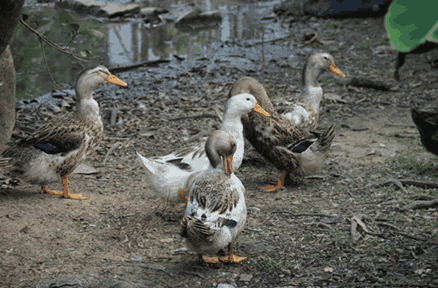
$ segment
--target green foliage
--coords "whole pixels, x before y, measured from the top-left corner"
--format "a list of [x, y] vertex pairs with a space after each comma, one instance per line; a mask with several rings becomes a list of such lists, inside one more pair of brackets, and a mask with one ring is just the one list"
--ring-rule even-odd
[[[51, 74], [56, 82], [61, 83], [69, 83], [74, 84], [78, 73], [85, 68], [101, 62], [91, 63], [83, 63], [74, 59], [70, 56], [63, 54], [43, 43], [44, 47], [44, 55], [41, 46], [41, 43], [38, 37], [20, 23], [15, 30], [14, 35], [10, 43], [14, 59], [14, 63], [17, 74], [17, 98], [34, 98], [49, 91], [55, 87], [47, 70], [43, 55], [45, 56]], [[83, 57], [104, 56], [100, 51], [104, 42], [105, 34], [101, 32], [102, 26], [97, 20], [87, 18], [81, 19], [76, 19], [66, 11], [54, 12], [52, 8], [46, 7], [33, 8], [25, 7], [22, 12], [31, 16], [25, 21], [41, 34], [53, 41], [63, 48], [68, 47], [69, 50]]]
[[394, 0], [390, 6], [385, 21], [386, 29], [390, 35], [390, 40], [396, 49], [402, 52], [408, 52], [415, 48], [418, 45], [426, 41], [438, 42], [438, 19], [437, 15], [438, 7], [438, 1], [423, 1], [401, 0]]

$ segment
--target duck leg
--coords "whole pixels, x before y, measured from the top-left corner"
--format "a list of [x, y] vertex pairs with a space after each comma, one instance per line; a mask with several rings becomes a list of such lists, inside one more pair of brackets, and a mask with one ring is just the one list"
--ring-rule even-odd
[[286, 175], [289, 174], [285, 171], [283, 171], [282, 174], [279, 179], [278, 179], [271, 177], [268, 178], [268, 181], [272, 181], [278, 183], [274, 186], [270, 185], [263, 186], [258, 188], [260, 189], [264, 192], [272, 192], [276, 190], [285, 185], [285, 184], [290, 182], [290, 180], [288, 176]]
[[233, 253], [233, 245], [234, 244], [230, 243], [228, 245], [228, 253], [229, 253], [227, 257], [220, 257], [219, 260], [226, 263], [238, 263], [248, 258], [246, 257], [236, 257]]
[[207, 257], [200, 254], [199, 255], [199, 259], [201, 263], [218, 263], [218, 257]]
[[61, 192], [54, 190], [49, 190], [48, 191], [47, 186], [43, 186], [42, 189], [42, 193], [54, 194], [55, 195], [60, 195], [66, 198], [70, 198], [80, 200], [86, 200], [89, 198], [85, 197], [84, 197], [78, 194], [70, 194], [69, 192], [70, 190], [68, 186], [68, 178], [66, 177], [62, 177], [62, 181], [64, 188], [65, 189]]
[[184, 194], [184, 190], [182, 189], [181, 188], [178, 192], [180, 197], [187, 206], [188, 200], [188, 199]]

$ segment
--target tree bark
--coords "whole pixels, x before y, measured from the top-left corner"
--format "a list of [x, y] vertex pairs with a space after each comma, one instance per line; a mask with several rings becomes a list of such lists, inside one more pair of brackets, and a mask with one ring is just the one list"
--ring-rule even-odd
[[13, 58], [9, 46], [7, 46], [6, 49], [0, 57], [0, 154], [4, 149], [6, 144], [9, 140], [13, 130], [15, 122], [15, 94], [16, 90], [15, 71], [14, 67]]
[[0, 154], [4, 149], [6, 144], [10, 139], [15, 122], [15, 99], [16, 89], [15, 72], [13, 58], [8, 44], [21, 17], [22, 8], [24, 4], [25, 0], [1, 0], [0, 3]]

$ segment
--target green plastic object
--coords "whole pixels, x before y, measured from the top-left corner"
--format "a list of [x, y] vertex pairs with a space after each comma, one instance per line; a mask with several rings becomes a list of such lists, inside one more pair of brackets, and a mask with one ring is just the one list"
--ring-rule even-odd
[[426, 41], [434, 42], [438, 42], [438, 0], [420, 0], [416, 1], [410, 0], [394, 0], [390, 6], [386, 15], [385, 23], [386, 29], [390, 36], [390, 40], [396, 50], [406, 53], [412, 50], [420, 44]]

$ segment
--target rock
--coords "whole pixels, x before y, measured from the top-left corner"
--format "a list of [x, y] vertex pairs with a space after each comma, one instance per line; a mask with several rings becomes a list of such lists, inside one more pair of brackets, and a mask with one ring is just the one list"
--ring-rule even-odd
[[106, 17], [111, 18], [125, 16], [140, 13], [140, 6], [136, 4], [124, 4], [108, 3], [92, 0], [61, 0], [56, 3], [55, 7], [71, 9], [83, 13], [89, 13], [95, 16], [100, 17]]
[[250, 274], [241, 274], [240, 277], [240, 281], [247, 282], [248, 282], [254, 277]]
[[78, 174], [85, 174], [85, 175], [101, 173], [99, 172], [101, 171], [91, 166], [85, 164], [81, 164], [75, 169], [73, 173]]
[[218, 288], [236, 288], [236, 287], [230, 284], [220, 283], [219, 283], [217, 287]]

